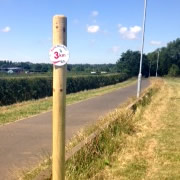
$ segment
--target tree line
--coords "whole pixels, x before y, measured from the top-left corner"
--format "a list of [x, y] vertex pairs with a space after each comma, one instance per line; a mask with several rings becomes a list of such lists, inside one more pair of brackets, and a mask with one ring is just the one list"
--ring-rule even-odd
[[180, 38], [177, 38], [177, 39], [173, 41], [168, 43], [166, 47], [164, 47], [157, 49], [153, 52], [148, 54], [147, 57], [149, 61], [151, 71], [150, 71], [152, 75], [155, 75], [156, 67], [156, 61], [158, 52], [159, 50], [159, 61], [158, 74], [161, 76], [167, 75], [174, 76], [178, 76], [180, 73]]
[[[156, 74], [157, 63], [158, 57], [158, 52], [159, 54], [158, 70], [157, 73], [159, 76], [163, 76], [167, 75], [172, 76], [176, 76], [180, 75], [180, 38], [177, 38], [177, 39], [173, 41], [168, 43], [166, 47], [159, 48], [152, 52], [147, 54], [148, 55], [143, 54], [142, 73], [142, 75], [146, 76], [155, 76]], [[140, 56], [140, 52], [138, 51], [134, 51], [128, 50], [124, 53], [122, 53], [121, 57], [118, 59], [116, 64], [117, 66], [117, 70], [120, 72], [126, 72], [132, 76], [137, 76], [139, 72]]]
[[16, 67], [22, 68], [24, 71], [35, 72], [48, 72], [52, 71], [52, 66], [51, 64], [41, 63], [36, 63], [36, 64], [29, 62], [14, 62], [6, 60], [2, 61], [0, 61], [0, 69], [2, 69]]
[[[24, 71], [35, 72], [44, 72], [42, 73], [48, 72], [52, 72], [53, 67], [52, 64], [40, 63], [36, 63], [36, 64], [29, 62], [20, 62], [4, 61], [0, 61], [0, 69], [8, 68], [13, 67], [19, 67], [23, 69]], [[103, 72], [101, 71], [113, 73], [117, 72], [116, 65], [117, 64], [68, 64], [67, 66], [67, 70], [70, 72], [82, 72], [89, 73], [93, 71], [94, 72]]]
[[[176, 76], [180, 75], [180, 38], [177, 38], [177, 39], [173, 41], [168, 43], [166, 47], [159, 48], [152, 52], [147, 54], [143, 54], [142, 75], [147, 77], [148, 75], [154, 76], [156, 75], [157, 61], [158, 55], [158, 51], [159, 53], [158, 75], [161, 76], [168, 75], [172, 76]], [[131, 76], [137, 76], [139, 72], [140, 52], [138, 51], [127, 50], [126, 52], [122, 53], [120, 58], [117, 60], [116, 64], [68, 64], [66, 69], [70, 72], [77, 72], [75, 73], [81, 72], [88, 73], [93, 71], [98, 73], [103, 71], [105, 72], [114, 73], [118, 72], [127, 73]], [[52, 68], [52, 64], [40, 63], [35, 64], [28, 62], [20, 62], [4, 61], [0, 61], [0, 68], [15, 67], [20, 67], [26, 71], [33, 72], [52, 72], [53, 66]]]

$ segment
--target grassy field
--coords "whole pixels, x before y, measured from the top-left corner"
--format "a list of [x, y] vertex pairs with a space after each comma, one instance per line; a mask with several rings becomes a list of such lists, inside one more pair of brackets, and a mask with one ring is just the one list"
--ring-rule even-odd
[[152, 102], [148, 106], [144, 107], [140, 107], [133, 118], [135, 131], [132, 136], [128, 136], [126, 140], [126, 144], [124, 148], [119, 152], [114, 152], [113, 155], [116, 158], [109, 162], [110, 166], [108, 165], [102, 170], [97, 173], [90, 179], [97, 180], [101, 179], [104, 180], [110, 179], [117, 180], [161, 180], [176, 180], [180, 179], [180, 78], [178, 79], [164, 79], [165, 83], [161, 87], [160, 91], [152, 98]]
[[[0, 73], [0, 78], [3, 79], [19, 78], [33, 78], [40, 77], [38, 78], [43, 77], [50, 77], [54, 76], [52, 74], [52, 72], [46, 72], [42, 73], [27, 73], [29, 74], [22, 73], [18, 74], [14, 74]], [[89, 72], [69, 72], [68, 70], [67, 75], [67, 77], [71, 77], [86, 76], [95, 76]], [[107, 75], [118, 74], [116, 73], [107, 73]], [[101, 74], [95, 74], [98, 75], [103, 75]]]
[[0, 73], [0, 77], [1, 79], [5, 79], [20, 78], [29, 78], [44, 77], [52, 77], [52, 72], [47, 72], [49, 73], [31, 73], [27, 74], [23, 73], [18, 74], [14, 74]]
[[[38, 100], [28, 101], [11, 105], [7, 106], [4, 106], [0, 107], [0, 125], [4, 124], [18, 120], [36, 115], [40, 113], [46, 112], [51, 110], [52, 108], [52, 97], [48, 97], [46, 98], [40, 99]], [[136, 82], [136, 81], [137, 80], [132, 78], [124, 82], [109, 86], [92, 90], [84, 91], [67, 95], [67, 104], [71, 104], [79, 102], [86, 99], [92, 98], [96, 96], [102, 95], [113, 91], [120, 88], [125, 87]]]

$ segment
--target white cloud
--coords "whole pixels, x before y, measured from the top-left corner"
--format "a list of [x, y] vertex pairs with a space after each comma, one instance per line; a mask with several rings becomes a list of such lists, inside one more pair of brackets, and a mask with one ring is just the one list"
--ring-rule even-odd
[[3, 28], [1, 31], [6, 33], [11, 31], [11, 29], [8, 25], [7, 27]]
[[134, 33], [139, 33], [141, 31], [141, 27], [137, 26], [133, 26], [135, 27], [130, 27], [130, 31]]
[[97, 11], [92, 11], [91, 15], [94, 17], [98, 16], [99, 14], [99, 12]]
[[112, 47], [112, 52], [116, 54], [117, 53], [120, 51], [120, 47], [115, 45], [115, 46]]
[[123, 38], [132, 40], [137, 38], [138, 35], [141, 31], [141, 27], [139, 26], [135, 26], [127, 28], [129, 27], [125, 27], [119, 24], [118, 26], [119, 30], [119, 32]]
[[156, 45], [157, 46], [162, 44], [162, 42], [160, 41], [155, 41], [153, 40], [149, 43], [152, 45]]
[[128, 31], [127, 27], [121, 27], [119, 30], [120, 33], [123, 34], [127, 32]]
[[101, 28], [97, 25], [93, 25], [89, 26], [88, 24], [87, 28], [87, 32], [92, 33], [97, 33], [100, 29]]

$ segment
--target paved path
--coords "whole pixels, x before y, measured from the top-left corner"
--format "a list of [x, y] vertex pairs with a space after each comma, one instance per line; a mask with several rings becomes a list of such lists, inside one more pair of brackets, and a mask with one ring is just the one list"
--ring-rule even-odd
[[[47, 112], [31, 118], [13, 123], [4, 126], [0, 126], [0, 180], [4, 180], [13, 179], [9, 177], [16, 172], [18, 168], [26, 167], [35, 165], [39, 161], [41, 157], [45, 155], [50, 154], [51, 150], [51, 112]], [[71, 105], [67, 105], [66, 140], [70, 139], [79, 129], [86, 125], [90, 125], [98, 119], [98, 117], [103, 115], [107, 113], [115, 108], [119, 105], [127, 100], [128, 98], [136, 95], [136, 85], [131, 85], [131, 86], [117, 90], [113, 92], [87, 100]], [[149, 85], [149, 80], [145, 79], [147, 80], [143, 80], [142, 87], [143, 89]]]

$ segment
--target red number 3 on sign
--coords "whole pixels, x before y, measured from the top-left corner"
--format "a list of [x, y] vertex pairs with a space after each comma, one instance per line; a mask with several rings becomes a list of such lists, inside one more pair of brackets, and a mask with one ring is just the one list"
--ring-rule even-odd
[[56, 50], [56, 52], [54, 52], [54, 58], [57, 59], [59, 58], [59, 54]]
[[55, 64], [57, 66], [62, 66], [66, 64], [67, 64], [67, 62], [69, 59], [69, 52], [67, 48], [65, 47], [67, 46], [61, 45], [57, 45], [51, 48], [49, 53], [50, 59], [54, 65]]

